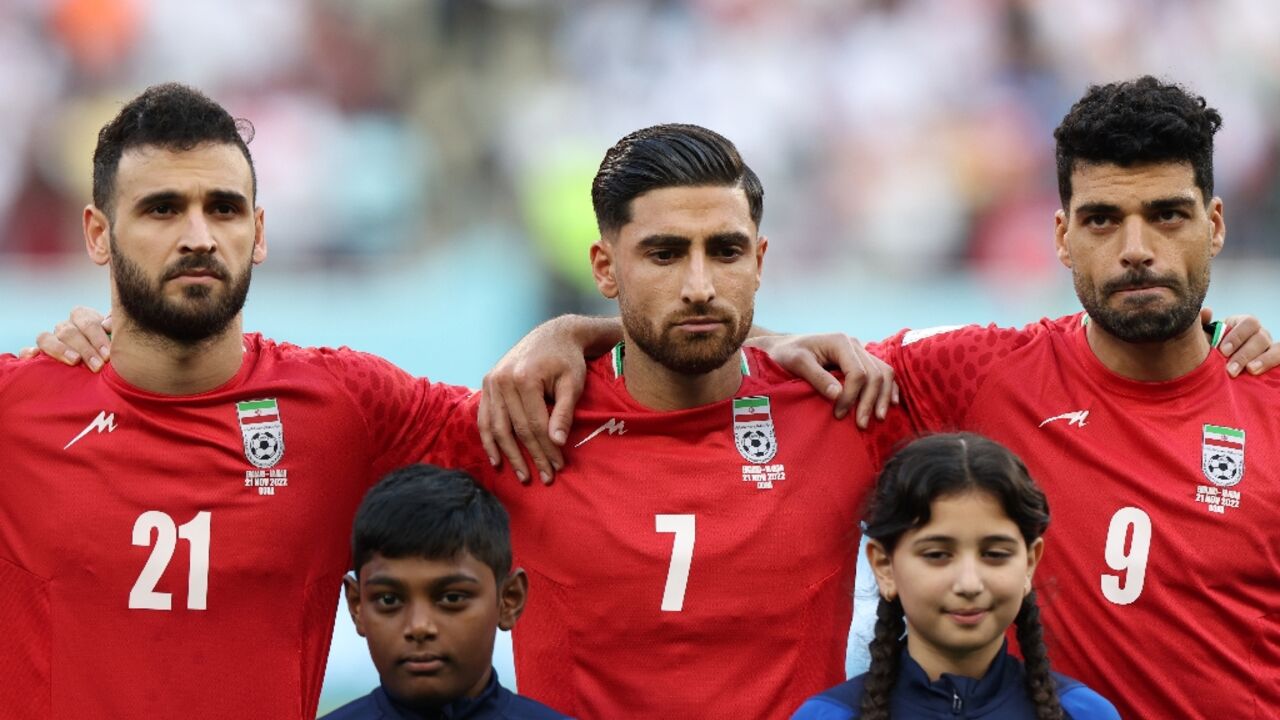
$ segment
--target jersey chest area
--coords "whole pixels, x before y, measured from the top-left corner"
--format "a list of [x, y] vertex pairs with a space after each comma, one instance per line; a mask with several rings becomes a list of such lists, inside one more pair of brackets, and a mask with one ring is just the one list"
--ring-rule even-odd
[[303, 392], [275, 393], [248, 391], [239, 396], [182, 406], [138, 403], [105, 390], [78, 398], [8, 409], [23, 422], [5, 422], [16, 450], [6, 459], [10, 476], [0, 489], [7, 518], [0, 530], [0, 552], [35, 575], [51, 579], [56, 589], [118, 599], [121, 607], [185, 604], [192, 609], [212, 605], [219, 593], [231, 599], [258, 585], [291, 588], [342, 569], [351, 515], [369, 479], [368, 451], [352, 441], [351, 422], [328, 398]]
[[1273, 585], [1280, 541], [1273, 519], [1280, 513], [1280, 452], [1280, 416], [1256, 388], [1224, 378], [1199, 392], [1155, 400], [1103, 392], [1095, 385], [1068, 382], [1049, 391], [1032, 391], [998, 402], [994, 393], [974, 412], [975, 427], [1017, 451], [1046, 492], [1054, 513], [1043, 571], [1047, 580], [1058, 578], [1064, 592], [1084, 592], [1097, 607], [1127, 613], [1176, 605], [1208, 614], [1255, 613], [1268, 602], [1249, 589]]
[[664, 414], [581, 415], [570, 437], [566, 468], [551, 487], [513, 487], [502, 495], [511, 513], [517, 556], [562, 587], [626, 587], [655, 607], [662, 605], [664, 581], [673, 568], [689, 566], [688, 596], [771, 592], [795, 594], [845, 568], [856, 550], [858, 512], [871, 486], [872, 470], [859, 436], [848, 426], [835, 423], [825, 403], [772, 399], [767, 408], [756, 407], [675, 424]]

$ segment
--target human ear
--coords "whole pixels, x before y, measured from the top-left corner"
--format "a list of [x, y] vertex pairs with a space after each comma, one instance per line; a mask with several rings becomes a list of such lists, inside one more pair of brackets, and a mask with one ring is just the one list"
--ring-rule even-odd
[[267, 248], [265, 236], [265, 217], [264, 210], [260, 207], [255, 209], [254, 215], [255, 225], [255, 236], [252, 254], [252, 262], [255, 264], [260, 264], [266, 259], [267, 253]]
[[110, 220], [102, 210], [91, 204], [84, 208], [82, 221], [87, 252], [94, 264], [105, 265], [110, 261]]
[[1045, 543], [1043, 537], [1037, 539], [1028, 546], [1026, 582], [1024, 588], [1024, 596], [1030, 593], [1032, 589], [1032, 582], [1035, 571], [1042, 556], [1044, 551]]
[[516, 567], [498, 589], [499, 603], [499, 628], [505, 631], [510, 631], [514, 626], [518, 618], [522, 613], [527, 598], [528, 588], [528, 577], [522, 569]]
[[1211, 202], [1209, 208], [1209, 214], [1211, 225], [1211, 232], [1210, 257], [1215, 257], [1222, 249], [1224, 245], [1226, 232], [1222, 200], [1218, 197], [1214, 197]]
[[594, 243], [590, 249], [590, 259], [594, 280], [601, 295], [610, 299], [617, 297], [618, 290], [613, 257], [614, 248], [611, 240], [602, 238]]
[[1068, 245], [1067, 246], [1066, 234], [1068, 227], [1068, 219], [1065, 211], [1061, 209], [1055, 212], [1054, 221], [1055, 253], [1061, 264], [1068, 268], [1072, 268], [1072, 262]]
[[866, 549], [866, 555], [877, 581], [881, 595], [885, 600], [892, 601], [896, 596], [896, 584], [894, 579], [891, 556], [880, 542], [876, 540], [869, 540]]
[[362, 607], [358, 580], [350, 573], [343, 577], [343, 582], [345, 597], [348, 609], [357, 633], [362, 637], [366, 635], [361, 616], [361, 611]]
[[757, 265], [756, 272], [756, 285], [758, 290], [761, 278], [764, 258], [768, 248], [768, 238], [762, 235], [758, 237], [756, 251], [756, 261]]

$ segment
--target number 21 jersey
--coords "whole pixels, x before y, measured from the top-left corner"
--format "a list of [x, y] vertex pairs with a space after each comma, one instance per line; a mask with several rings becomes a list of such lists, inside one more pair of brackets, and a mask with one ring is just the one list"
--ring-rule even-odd
[[314, 718], [333, 625], [336, 594], [349, 563], [350, 525], [356, 506], [366, 489], [385, 472], [446, 448], [443, 436], [468, 390], [414, 379], [379, 358], [347, 350], [305, 349], [246, 335], [243, 365], [235, 378], [210, 392], [177, 398], [132, 388], [109, 367], [98, 375], [44, 358], [22, 360], [0, 355], [0, 443], [5, 468], [0, 487], [0, 710], [4, 718]]

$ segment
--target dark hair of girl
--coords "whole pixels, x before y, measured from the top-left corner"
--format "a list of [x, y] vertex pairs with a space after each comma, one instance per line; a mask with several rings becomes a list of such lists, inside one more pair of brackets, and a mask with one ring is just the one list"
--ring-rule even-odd
[[[929, 523], [933, 500], [974, 491], [985, 492], [997, 500], [1020, 531], [1027, 546], [1043, 535], [1049, 523], [1049, 504], [1019, 458], [1002, 445], [974, 433], [937, 434], [916, 440], [893, 456], [881, 471], [866, 519], [865, 535], [879, 542], [890, 555], [905, 532]], [[886, 600], [882, 597], [878, 605], [875, 635], [869, 647], [871, 659], [861, 703], [862, 720], [888, 720], [890, 695], [900, 671], [900, 657], [906, 630], [903, 608], [900, 599]], [[1034, 591], [1025, 597], [1015, 621], [1018, 642], [1024, 656], [1027, 693], [1035, 704], [1038, 720], [1060, 720], [1064, 717], [1050, 670]]]

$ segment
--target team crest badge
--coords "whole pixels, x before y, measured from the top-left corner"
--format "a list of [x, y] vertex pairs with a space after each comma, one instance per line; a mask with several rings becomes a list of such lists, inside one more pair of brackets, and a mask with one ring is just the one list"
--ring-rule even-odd
[[758, 464], [767, 462], [775, 456], [778, 448], [770, 408], [770, 399], [766, 396], [754, 396], [733, 399], [734, 434], [736, 446], [743, 458], [752, 463]]
[[1216, 486], [1229, 487], [1238, 484], [1242, 479], [1244, 471], [1245, 431], [1238, 429], [1207, 424], [1203, 426], [1202, 467], [1205, 477]]
[[236, 404], [246, 457], [250, 463], [259, 468], [271, 468], [281, 460], [285, 449], [282, 423], [277, 401], [273, 398], [240, 402]]

